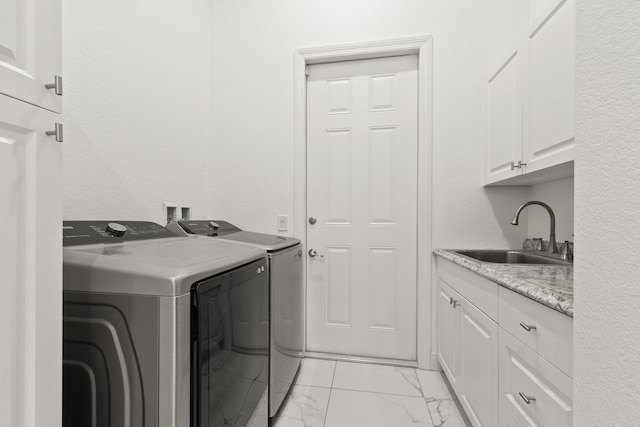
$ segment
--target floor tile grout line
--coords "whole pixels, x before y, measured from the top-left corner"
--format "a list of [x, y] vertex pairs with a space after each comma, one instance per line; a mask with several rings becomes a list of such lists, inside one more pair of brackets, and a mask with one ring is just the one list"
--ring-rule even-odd
[[328, 419], [329, 408], [331, 400], [331, 397], [333, 389], [331, 387], [329, 390], [329, 397], [328, 395], [326, 410], [324, 414], [323, 422], [322, 426], [325, 427], [326, 427], [327, 417]]
[[328, 416], [333, 388], [333, 384], [334, 382], [337, 369], [337, 361], [334, 361], [334, 367], [332, 376], [331, 385], [329, 389], [329, 396], [327, 402], [327, 407], [324, 415], [323, 426], [324, 427], [326, 427], [326, 424]]
[[335, 382], [335, 377], [338, 365], [338, 361], [335, 361], [333, 372], [331, 383], [331, 388], [333, 388], [334, 380]]
[[418, 396], [412, 395], [400, 394], [381, 391], [365, 390], [337, 387], [332, 387], [332, 390], [348, 391], [357, 392], [376, 394], [388, 395], [390, 396], [407, 397], [412, 398], [425, 399], [423, 395]]

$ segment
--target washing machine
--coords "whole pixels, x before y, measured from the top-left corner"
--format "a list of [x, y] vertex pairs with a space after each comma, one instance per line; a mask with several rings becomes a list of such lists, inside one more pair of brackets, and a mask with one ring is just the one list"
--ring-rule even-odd
[[242, 246], [260, 248], [268, 253], [271, 293], [271, 320], [269, 395], [269, 415], [272, 421], [281, 406], [295, 379], [301, 361], [304, 342], [303, 325], [303, 296], [302, 253], [300, 241], [294, 238], [244, 231], [228, 222], [220, 220], [185, 220], [168, 224], [167, 228], [181, 235], [193, 235], [206, 239], [212, 237], [216, 240], [232, 242]]
[[217, 240], [180, 237], [158, 224], [138, 221], [65, 221], [63, 225], [63, 426], [68, 427], [157, 427], [267, 426], [268, 422], [266, 404], [268, 393], [269, 309], [268, 264], [265, 251]]

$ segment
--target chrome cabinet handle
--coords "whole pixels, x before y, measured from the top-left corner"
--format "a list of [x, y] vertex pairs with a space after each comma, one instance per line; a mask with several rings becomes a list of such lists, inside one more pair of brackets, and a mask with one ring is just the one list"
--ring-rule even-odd
[[517, 164], [517, 166], [514, 161], [510, 162], [510, 167], [512, 171], [516, 169], [516, 168], [520, 169], [524, 166], [526, 166], [526, 163], [523, 163], [520, 159]]
[[55, 129], [50, 131], [45, 131], [46, 135], [51, 136], [55, 136], [55, 140], [58, 142], [63, 142], [63, 124], [61, 123], [55, 123]]
[[450, 302], [449, 300], [450, 305], [453, 305], [453, 308], [456, 308], [458, 304], [459, 305], [461, 304], [456, 300], [453, 299], [453, 297], [450, 297]]
[[62, 77], [57, 75], [55, 76], [54, 77], [54, 83], [51, 83], [45, 84], [45, 88], [50, 89], [54, 89], [56, 95], [61, 96], [63, 95], [63, 90]]
[[530, 331], [538, 328], [534, 325], [529, 325], [524, 322], [521, 322], [520, 325], [522, 328], [529, 332]]
[[519, 392], [520, 397], [522, 398], [527, 405], [531, 404], [532, 401], [536, 401], [536, 398], [532, 396], [528, 396], [523, 392]]
[[314, 249], [310, 249], [308, 252], [308, 255], [313, 258], [314, 257], [320, 258], [324, 258], [324, 256], [317, 253], [318, 252]]
[[311, 216], [308, 220], [309, 224], [313, 225], [316, 224], [317, 220], [315, 217]]

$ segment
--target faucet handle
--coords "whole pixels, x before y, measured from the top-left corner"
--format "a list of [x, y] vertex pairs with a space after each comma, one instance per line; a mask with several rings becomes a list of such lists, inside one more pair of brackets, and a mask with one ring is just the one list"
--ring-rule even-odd
[[564, 245], [561, 252], [562, 258], [567, 259], [565, 260], [572, 261], [573, 259], [573, 252], [571, 248], [572, 243], [565, 239], [564, 244]]
[[532, 239], [535, 245], [534, 250], [544, 251], [543, 239], [544, 238], [540, 237], [538, 238], [534, 238]]

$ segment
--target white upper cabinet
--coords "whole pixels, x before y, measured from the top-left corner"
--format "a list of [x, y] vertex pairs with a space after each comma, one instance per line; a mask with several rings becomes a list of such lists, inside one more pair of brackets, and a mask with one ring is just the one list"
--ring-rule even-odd
[[521, 68], [522, 56], [521, 51], [517, 50], [510, 53], [507, 59], [499, 64], [496, 72], [488, 79], [487, 98], [487, 139], [489, 143], [486, 148], [487, 178], [491, 183], [515, 176], [520, 172], [513, 166], [522, 156], [522, 72]]
[[524, 91], [523, 157], [527, 173], [574, 160], [575, 111], [575, 0], [554, 1], [548, 8], [547, 13], [543, 13], [531, 26], [527, 40], [527, 61]]
[[50, 1], [40, 0], [0, 0], [0, 71], [0, 93], [58, 113], [62, 111], [62, 97], [56, 94], [56, 88], [45, 88], [46, 84], [54, 84], [56, 77], [61, 75], [61, 2], [57, 0]]
[[486, 94], [486, 132], [484, 184], [531, 184], [553, 180], [573, 175], [575, 111], [575, 0], [530, 0], [526, 30], [516, 46], [506, 59], [497, 65], [489, 75]]

